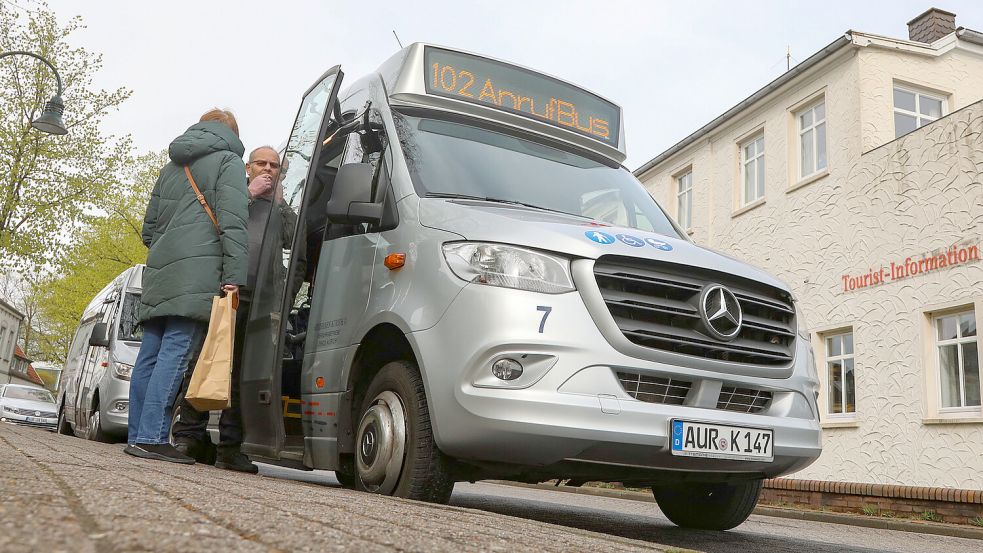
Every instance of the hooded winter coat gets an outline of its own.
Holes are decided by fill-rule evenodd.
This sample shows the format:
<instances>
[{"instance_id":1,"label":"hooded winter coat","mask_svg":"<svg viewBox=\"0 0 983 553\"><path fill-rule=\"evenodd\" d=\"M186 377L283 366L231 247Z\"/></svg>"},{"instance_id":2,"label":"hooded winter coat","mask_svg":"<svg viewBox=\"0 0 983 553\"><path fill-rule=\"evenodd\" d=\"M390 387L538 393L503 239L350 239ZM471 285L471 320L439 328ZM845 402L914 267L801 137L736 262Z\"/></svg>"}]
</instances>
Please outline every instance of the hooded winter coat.
<instances>
[{"instance_id":1,"label":"hooded winter coat","mask_svg":"<svg viewBox=\"0 0 983 553\"><path fill-rule=\"evenodd\" d=\"M143 241L149 250L143 281L140 315L142 321L165 316L182 316L205 322L209 320L212 301L224 284L244 285L247 279L248 253L246 226L248 215L248 197L243 160L244 147L229 127L221 123L212 121L195 124L169 145L170 161L161 171L151 196L142 231ZM198 201L184 171L186 164L217 219L221 232L217 230L203 207Z\"/></svg>"}]
</instances>

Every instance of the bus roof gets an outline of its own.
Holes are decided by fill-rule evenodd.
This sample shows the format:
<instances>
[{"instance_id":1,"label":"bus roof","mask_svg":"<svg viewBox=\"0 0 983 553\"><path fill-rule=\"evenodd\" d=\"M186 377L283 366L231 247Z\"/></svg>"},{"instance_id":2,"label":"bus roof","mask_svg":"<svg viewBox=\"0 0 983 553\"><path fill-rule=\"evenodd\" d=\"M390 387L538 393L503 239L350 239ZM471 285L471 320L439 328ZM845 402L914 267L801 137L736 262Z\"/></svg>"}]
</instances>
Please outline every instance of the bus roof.
<instances>
[{"instance_id":1,"label":"bus roof","mask_svg":"<svg viewBox=\"0 0 983 553\"><path fill-rule=\"evenodd\" d=\"M563 80L519 65L463 51L425 43L414 43L400 51L381 66L379 72L385 82L391 105L399 106L433 108L460 113L541 134L602 155L620 164L626 157L622 110L618 105L594 93Z\"/></svg>"}]
</instances>

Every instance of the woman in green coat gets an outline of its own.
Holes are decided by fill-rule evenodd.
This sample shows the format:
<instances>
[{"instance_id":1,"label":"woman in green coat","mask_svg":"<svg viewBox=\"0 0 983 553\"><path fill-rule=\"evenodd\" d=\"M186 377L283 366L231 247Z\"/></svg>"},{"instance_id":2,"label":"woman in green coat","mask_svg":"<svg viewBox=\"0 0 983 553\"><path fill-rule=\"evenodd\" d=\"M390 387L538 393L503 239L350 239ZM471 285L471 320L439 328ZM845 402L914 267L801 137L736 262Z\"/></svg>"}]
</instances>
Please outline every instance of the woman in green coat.
<instances>
[{"instance_id":1,"label":"woman in green coat","mask_svg":"<svg viewBox=\"0 0 983 553\"><path fill-rule=\"evenodd\" d=\"M141 348L131 375L128 424L128 444L124 452L140 457L189 464L195 461L176 450L168 441L172 404L190 360L200 347L207 329L213 297L221 293L233 293L246 282L248 201L242 145L234 116L229 112L215 109L203 115L200 121L171 143L169 153L171 161L161 171L150 199L142 232L143 240L149 249L143 280L140 317L144 331ZM215 218L215 222L198 199L187 176L186 166Z\"/></svg>"}]
</instances>

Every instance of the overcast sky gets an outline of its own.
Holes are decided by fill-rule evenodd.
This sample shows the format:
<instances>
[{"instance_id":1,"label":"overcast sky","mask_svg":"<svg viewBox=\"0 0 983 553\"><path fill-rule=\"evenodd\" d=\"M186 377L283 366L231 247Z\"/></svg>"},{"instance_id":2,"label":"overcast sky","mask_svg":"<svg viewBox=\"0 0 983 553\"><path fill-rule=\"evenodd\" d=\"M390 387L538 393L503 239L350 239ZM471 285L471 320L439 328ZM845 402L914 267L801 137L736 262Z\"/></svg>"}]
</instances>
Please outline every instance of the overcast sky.
<instances>
[{"instance_id":1,"label":"overcast sky","mask_svg":"<svg viewBox=\"0 0 983 553\"><path fill-rule=\"evenodd\" d=\"M255 1L171 0L167 2L48 0L62 21L80 14L88 28L73 36L73 43L104 55L104 69L95 77L97 87L129 87L134 94L106 123L110 133L131 135L140 151L162 149L211 106L228 107L236 113L246 151L258 145L284 143L302 94L325 69L341 63L348 83L375 69L398 49L394 29L404 45L421 40L508 60L569 80L624 106L629 169L636 168L784 72L787 46L795 60L802 61L850 29L906 39L906 22L933 5L926 0L796 2L792 1L596 1L496 0L479 2L431 0L387 1ZM956 25L983 30L983 1L942 0L935 6L957 13ZM13 0L28 7L33 0Z\"/></svg>"}]
</instances>

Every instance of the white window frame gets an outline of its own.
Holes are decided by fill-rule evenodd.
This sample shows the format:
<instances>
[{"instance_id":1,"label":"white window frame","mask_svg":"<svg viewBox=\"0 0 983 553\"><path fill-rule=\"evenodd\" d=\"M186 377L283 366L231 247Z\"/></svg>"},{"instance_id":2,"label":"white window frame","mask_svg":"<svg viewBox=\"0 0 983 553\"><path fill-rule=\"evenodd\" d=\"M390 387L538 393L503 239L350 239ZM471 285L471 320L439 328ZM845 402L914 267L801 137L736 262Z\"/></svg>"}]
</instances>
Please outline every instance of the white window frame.
<instances>
[{"instance_id":1,"label":"white window frame","mask_svg":"<svg viewBox=\"0 0 983 553\"><path fill-rule=\"evenodd\" d=\"M927 119L927 124L938 120L948 115L947 96L943 94L913 87L897 83L892 87L892 122L894 114L901 114L910 116L916 118L916 126L915 131L925 125L919 123L921 119ZM894 104L894 90L900 90L915 95L915 110L914 112L898 107ZM920 113L921 99L924 96L941 102L941 114L937 119ZM911 132L899 135L896 123L895 125L895 139L899 138Z\"/></svg>"},{"instance_id":2,"label":"white window frame","mask_svg":"<svg viewBox=\"0 0 983 553\"><path fill-rule=\"evenodd\" d=\"M765 164L764 156L766 147L763 133L759 133L739 144L741 165L740 169L741 173L741 207L746 206L751 204L764 198L766 191L766 183L767 179L765 176L765 182L759 184L757 181L758 171L758 164ZM747 166L754 163L754 171L755 179L753 191L753 197L748 197ZM755 153L753 157L748 159L746 155L746 147L750 145L755 145ZM759 151L756 144L760 140L761 146ZM759 196L758 194L758 188L762 188Z\"/></svg>"},{"instance_id":3,"label":"white window frame","mask_svg":"<svg viewBox=\"0 0 983 553\"><path fill-rule=\"evenodd\" d=\"M855 419L857 415L857 368L855 356L856 352L856 345L854 333L852 327L821 334L823 353L823 366L826 388L824 396L825 412L832 419ZM838 361L842 362L848 359L853 362L854 387L853 391L854 399L854 411L845 411L847 404L845 370L842 374L842 385L840 401L844 411L834 412L829 400L829 395L832 388L832 380L830 376L830 364ZM830 355L829 344L832 338L847 336L851 337L852 348L849 354L843 352L842 346L840 355ZM843 370L843 366L841 362L841 370Z\"/></svg>"},{"instance_id":4,"label":"white window frame","mask_svg":"<svg viewBox=\"0 0 983 553\"><path fill-rule=\"evenodd\" d=\"M965 337L960 336L961 331L957 323L957 338L940 341L938 331L938 320L954 317L958 318L970 312L976 318L975 306L969 306L969 308L937 315L932 317L931 324L934 346L933 350L935 361L934 365L936 373L939 413L946 413L979 412L983 406L966 406L965 371L963 360L963 351L962 344L971 343L977 343L978 364L982 365L980 358L979 335L979 325L977 319L977 331L976 335ZM960 393L960 406L950 407L944 406L942 393L943 389L942 367L940 350L943 346L956 345L957 357L957 363ZM977 368L979 369L982 382L983 380L983 366ZM980 395L983 396L983 388Z\"/></svg>"},{"instance_id":5,"label":"white window frame","mask_svg":"<svg viewBox=\"0 0 983 553\"><path fill-rule=\"evenodd\" d=\"M828 109L825 96L821 96L807 106L794 112L797 133L796 146L796 154L798 158L799 180L805 180L824 171L828 170L829 160L828 135ZM803 135L813 130L813 158L814 166L809 173L805 173L804 160L802 156L802 145ZM826 165L819 167L818 163L819 141L815 138L817 134L816 129L822 125L825 129L825 141L824 146L826 154ZM803 128L801 122L801 116L809 111L813 112L813 119L810 125ZM815 116L815 109L821 105L824 107L824 115L822 120L817 120Z\"/></svg>"},{"instance_id":6,"label":"white window frame","mask_svg":"<svg viewBox=\"0 0 983 553\"><path fill-rule=\"evenodd\" d=\"M690 168L674 176L676 188L676 207L677 223L686 230L690 230L692 226L693 196L693 170ZM685 201L685 210L683 210Z\"/></svg>"}]
</instances>

